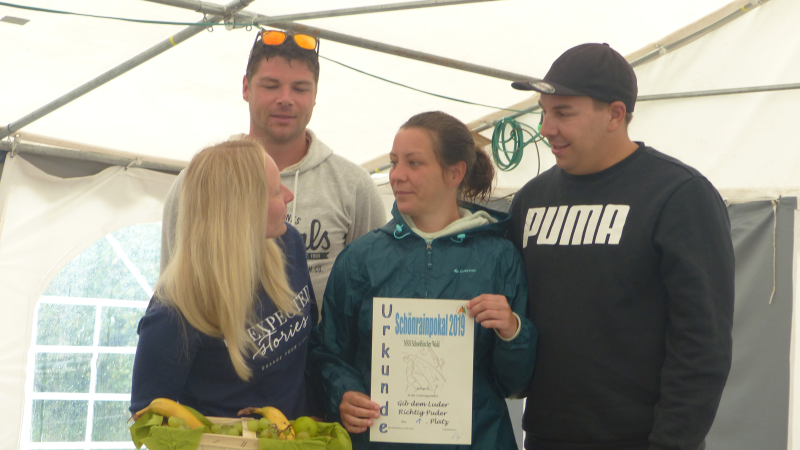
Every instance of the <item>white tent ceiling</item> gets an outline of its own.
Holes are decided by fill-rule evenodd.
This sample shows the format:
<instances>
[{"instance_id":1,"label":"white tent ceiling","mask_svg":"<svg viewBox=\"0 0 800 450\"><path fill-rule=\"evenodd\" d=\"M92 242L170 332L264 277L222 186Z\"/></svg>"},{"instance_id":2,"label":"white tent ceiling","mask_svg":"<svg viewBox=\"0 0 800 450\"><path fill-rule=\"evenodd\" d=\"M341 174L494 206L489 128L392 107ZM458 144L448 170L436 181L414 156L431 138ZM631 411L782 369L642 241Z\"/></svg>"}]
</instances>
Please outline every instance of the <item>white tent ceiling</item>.
<instances>
[{"instance_id":1,"label":"white tent ceiling","mask_svg":"<svg viewBox=\"0 0 800 450\"><path fill-rule=\"evenodd\" d=\"M504 0L500 1L305 21L308 25L503 70L542 77L553 60L566 49L583 42L607 42L623 54L629 54L727 4L729 0L680 0L643 2L639 0L579 1ZM248 111L241 97L241 80L255 33L218 27L213 33L204 32L28 126L23 131L113 149L186 161L203 146L248 130ZM0 22L0 125L11 123L178 32L183 26L152 25L38 12L0 6L0 17L8 15L31 20L24 27ZM425 110L442 109L468 122L494 110L431 97L375 79L323 60L317 104L310 127L338 153L360 164L389 151L396 128L411 115ZM328 41L321 42L321 55L388 79L442 95L505 108L529 96L511 89L508 81L477 75ZM18 4L88 14L152 20L195 22L203 17L197 12L136 0L76 0L68 2L53 0L17 0ZM388 3L376 0L257 0L247 10L271 16Z\"/></svg>"},{"instance_id":2,"label":"white tent ceiling","mask_svg":"<svg viewBox=\"0 0 800 450\"><path fill-rule=\"evenodd\" d=\"M562 51L584 42L607 42L626 56L728 4L729 0L563 0L506 0L494 2L306 21L308 25L494 68L541 77ZM254 32L217 30L203 33L26 127L22 131L107 148L186 161L203 146L248 130L248 110L241 97L241 80ZM800 195L800 145L796 137L796 105L800 103L800 89L759 93L637 103L630 135L697 168L730 198ZM0 5L0 17L13 16L31 20L23 26L0 22L0 127L15 121L180 31L183 26L149 25L28 11ZM771 0L698 40L636 69L641 95L800 83L800 0ZM435 98L377 80L323 60L320 88L311 128L340 154L360 164L388 152L397 127L414 113L441 108L468 123L494 110ZM528 99L528 94L512 90L507 82L323 40L321 55L388 79L442 95L503 107ZM193 22L202 19L198 13L136 0L15 0L24 5L91 14L142 19ZM379 0L296 0L290 1L256 0L248 10L271 16L379 4ZM529 146L518 170L500 175L500 187L519 187L536 173L536 159ZM790 439L800 425L796 406L800 400L800 371L793 370L789 449L800 449L800 439ZM6 349L21 361L27 349L17 344ZM16 296L30 302L28 312L39 295L28 290ZM551 154L542 146L542 169L554 164ZM800 227L795 227L795 255L800 255ZM20 399L7 413L19 421ZM793 331L793 360L797 360L798 335ZM539 116L526 115L521 120L535 126ZM98 214L79 214L81 220L100 220ZM112 207L130 207L130 201L109 202ZM19 268L19 259L11 255L7 266ZM16 436L17 427L11 423L6 434ZM22 329L16 343L31 335ZM800 318L800 308L794 308L795 325Z\"/></svg>"}]
</instances>

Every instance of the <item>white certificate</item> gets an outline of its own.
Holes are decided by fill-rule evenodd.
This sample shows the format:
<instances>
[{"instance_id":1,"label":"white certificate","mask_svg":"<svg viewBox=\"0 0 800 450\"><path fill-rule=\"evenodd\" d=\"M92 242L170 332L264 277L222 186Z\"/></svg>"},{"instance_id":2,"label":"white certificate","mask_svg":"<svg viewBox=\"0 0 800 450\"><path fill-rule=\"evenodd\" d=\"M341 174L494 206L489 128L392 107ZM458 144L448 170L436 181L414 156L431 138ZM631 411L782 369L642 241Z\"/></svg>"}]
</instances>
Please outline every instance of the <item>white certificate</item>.
<instances>
[{"instance_id":1,"label":"white certificate","mask_svg":"<svg viewBox=\"0 0 800 450\"><path fill-rule=\"evenodd\" d=\"M371 382L371 400L381 405L381 417L375 420L370 432L370 441L405 443L471 445L473 370L474 320L466 315L465 300L373 298L373 328Z\"/></svg>"}]
</instances>

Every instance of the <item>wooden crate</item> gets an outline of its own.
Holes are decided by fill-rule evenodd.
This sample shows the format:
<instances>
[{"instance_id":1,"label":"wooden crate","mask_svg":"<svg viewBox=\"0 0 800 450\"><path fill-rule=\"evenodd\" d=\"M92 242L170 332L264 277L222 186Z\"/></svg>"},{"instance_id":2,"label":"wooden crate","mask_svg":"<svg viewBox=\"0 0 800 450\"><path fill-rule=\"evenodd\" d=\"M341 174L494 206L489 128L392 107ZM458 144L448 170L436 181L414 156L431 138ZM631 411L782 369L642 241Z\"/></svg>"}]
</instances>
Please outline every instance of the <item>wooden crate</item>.
<instances>
[{"instance_id":1,"label":"wooden crate","mask_svg":"<svg viewBox=\"0 0 800 450\"><path fill-rule=\"evenodd\" d=\"M255 432L248 430L247 425L247 421L251 419L250 417L236 418L230 418L208 417L211 422L221 425L232 425L237 422L241 422L243 426L243 436L229 436L213 434L203 434L200 440L198 450L258 450L258 440Z\"/></svg>"}]
</instances>

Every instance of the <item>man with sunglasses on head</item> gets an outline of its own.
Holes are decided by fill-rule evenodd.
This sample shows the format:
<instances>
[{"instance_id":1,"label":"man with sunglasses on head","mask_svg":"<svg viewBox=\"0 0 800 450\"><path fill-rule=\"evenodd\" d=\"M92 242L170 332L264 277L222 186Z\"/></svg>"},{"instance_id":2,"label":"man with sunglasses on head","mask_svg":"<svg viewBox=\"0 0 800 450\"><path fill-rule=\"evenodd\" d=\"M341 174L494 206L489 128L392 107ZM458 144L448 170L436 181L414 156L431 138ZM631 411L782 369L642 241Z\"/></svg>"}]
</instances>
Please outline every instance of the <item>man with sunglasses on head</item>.
<instances>
[{"instance_id":1,"label":"man with sunglasses on head","mask_svg":"<svg viewBox=\"0 0 800 450\"><path fill-rule=\"evenodd\" d=\"M510 237L522 254L526 265L531 319L539 331L538 361L529 389L523 424L528 450L696 450L705 448L704 440L713 422L730 367L734 294L734 257L726 208L716 189L696 170L627 136L638 91L635 73L625 58L605 44L584 44L568 50L555 61L542 82L516 82L513 88L539 91L543 118L541 134L548 139L557 165L526 184L515 196L511 208Z\"/></svg>"},{"instance_id":2,"label":"man with sunglasses on head","mask_svg":"<svg viewBox=\"0 0 800 450\"><path fill-rule=\"evenodd\" d=\"M314 36L271 30L260 32L250 54L243 82L243 99L249 104L250 118L249 134L234 135L231 139L252 139L258 141L273 159L281 172L281 181L294 193L294 201L289 205L286 220L301 232L305 240L310 275L320 311L322 297L330 270L336 257L346 245L367 232L386 223L384 206L370 176L364 169L337 155L307 128L314 108L319 77L318 41ZM165 267L174 252L176 243L175 226L183 176L182 172L169 192L164 211L162 235L161 270Z\"/></svg>"}]
</instances>

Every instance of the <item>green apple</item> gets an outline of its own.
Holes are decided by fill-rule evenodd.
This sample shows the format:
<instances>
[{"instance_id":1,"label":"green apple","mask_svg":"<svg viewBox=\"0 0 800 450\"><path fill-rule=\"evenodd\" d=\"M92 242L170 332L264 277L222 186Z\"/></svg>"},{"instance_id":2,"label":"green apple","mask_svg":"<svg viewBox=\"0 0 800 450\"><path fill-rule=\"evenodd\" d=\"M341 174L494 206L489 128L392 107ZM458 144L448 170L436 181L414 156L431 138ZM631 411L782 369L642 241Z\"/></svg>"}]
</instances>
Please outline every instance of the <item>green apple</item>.
<instances>
[{"instance_id":1,"label":"green apple","mask_svg":"<svg viewBox=\"0 0 800 450\"><path fill-rule=\"evenodd\" d=\"M318 426L316 421L311 418L307 416L298 417L294 422L293 427L296 434L303 432L308 433L309 437L316 437L318 430Z\"/></svg>"}]
</instances>

